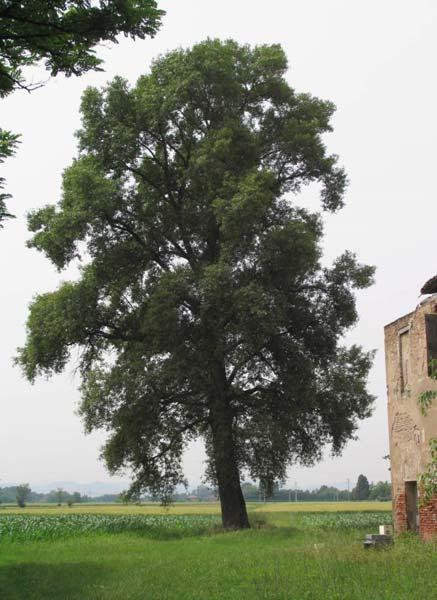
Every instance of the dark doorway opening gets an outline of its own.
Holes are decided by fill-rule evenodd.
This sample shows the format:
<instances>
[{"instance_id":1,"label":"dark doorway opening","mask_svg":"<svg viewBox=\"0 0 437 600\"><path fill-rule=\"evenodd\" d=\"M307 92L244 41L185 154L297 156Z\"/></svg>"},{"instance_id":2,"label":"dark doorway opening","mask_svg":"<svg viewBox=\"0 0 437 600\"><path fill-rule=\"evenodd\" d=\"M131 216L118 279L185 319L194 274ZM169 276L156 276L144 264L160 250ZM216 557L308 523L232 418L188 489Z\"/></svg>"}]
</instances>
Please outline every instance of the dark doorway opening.
<instances>
[{"instance_id":1,"label":"dark doorway opening","mask_svg":"<svg viewBox=\"0 0 437 600\"><path fill-rule=\"evenodd\" d=\"M410 531L418 531L419 527L418 502L417 481L409 481L405 483L406 510L407 522L407 529Z\"/></svg>"}]
</instances>

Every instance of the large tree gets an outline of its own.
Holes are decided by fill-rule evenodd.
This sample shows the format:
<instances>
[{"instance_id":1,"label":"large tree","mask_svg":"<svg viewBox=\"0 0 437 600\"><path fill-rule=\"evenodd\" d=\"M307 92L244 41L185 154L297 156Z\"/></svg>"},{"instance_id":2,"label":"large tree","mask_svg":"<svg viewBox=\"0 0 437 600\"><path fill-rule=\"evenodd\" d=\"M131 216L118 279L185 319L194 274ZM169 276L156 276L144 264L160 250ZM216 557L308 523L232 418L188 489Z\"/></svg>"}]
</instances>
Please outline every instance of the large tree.
<instances>
[{"instance_id":1,"label":"large tree","mask_svg":"<svg viewBox=\"0 0 437 600\"><path fill-rule=\"evenodd\" d=\"M30 91L40 86L42 82L26 82L22 69L43 61L48 72L53 76L63 72L66 76L80 75L90 70L101 70L102 60L96 56L95 46L104 41L117 42L117 35L121 34L135 38L143 38L154 35L159 27L163 11L158 10L156 0L28 0L24 1L10 0L0 0L0 99L18 88ZM13 153L18 137L0 128L0 161ZM0 192L0 222L10 216L6 211L4 201L9 195ZM0 191L5 181L0 178Z\"/></svg>"},{"instance_id":2,"label":"large tree","mask_svg":"<svg viewBox=\"0 0 437 600\"><path fill-rule=\"evenodd\" d=\"M31 490L29 484L25 483L21 484L16 487L16 500L19 507L24 508L31 494Z\"/></svg>"},{"instance_id":3,"label":"large tree","mask_svg":"<svg viewBox=\"0 0 437 600\"><path fill-rule=\"evenodd\" d=\"M354 500L362 501L368 499L370 492L370 487L369 482L366 476L361 473L358 478L356 486L352 492L352 496Z\"/></svg>"},{"instance_id":4,"label":"large tree","mask_svg":"<svg viewBox=\"0 0 437 600\"><path fill-rule=\"evenodd\" d=\"M251 48L232 41L207 40L188 50L175 50L155 61L150 71L132 88L118 77L103 90L89 88L83 96L78 159L64 172L62 200L30 214L31 247L43 251L60 271L76 259L83 259L80 279L34 298L27 324L27 341L17 357L28 379L63 371L74 347L80 350L82 413L87 430L105 428L109 435L102 452L111 473L130 466L134 478L131 493L147 490L165 499L184 478L180 461L187 442L201 436L206 442L208 478L218 487L224 527L249 527L240 481L244 473L259 481L267 492L285 476L287 466L295 462L310 464L319 459L326 444L337 454L355 432L358 420L369 415L372 398L365 389L372 356L357 347L342 347L342 336L357 320L354 289L368 286L374 269L360 265L348 251L328 267L321 267L322 217L294 204L293 198L306 183L319 183L323 210L335 211L341 207L347 177L326 150L322 137L329 130L333 104L293 91L285 79L288 61L278 45Z\"/></svg>"}]
</instances>

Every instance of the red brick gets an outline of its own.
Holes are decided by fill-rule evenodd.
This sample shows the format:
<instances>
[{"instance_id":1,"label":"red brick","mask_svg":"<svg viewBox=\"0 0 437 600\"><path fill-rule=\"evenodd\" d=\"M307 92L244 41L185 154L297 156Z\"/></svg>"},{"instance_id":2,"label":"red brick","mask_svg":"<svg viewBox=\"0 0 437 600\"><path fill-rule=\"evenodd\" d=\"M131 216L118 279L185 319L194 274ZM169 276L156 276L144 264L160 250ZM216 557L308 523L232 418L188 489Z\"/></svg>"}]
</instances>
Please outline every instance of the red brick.
<instances>
[{"instance_id":1,"label":"red brick","mask_svg":"<svg viewBox=\"0 0 437 600\"><path fill-rule=\"evenodd\" d=\"M419 524L420 532L422 539L428 541L436 537L437 537L437 494L430 503L423 507L419 507Z\"/></svg>"}]
</instances>

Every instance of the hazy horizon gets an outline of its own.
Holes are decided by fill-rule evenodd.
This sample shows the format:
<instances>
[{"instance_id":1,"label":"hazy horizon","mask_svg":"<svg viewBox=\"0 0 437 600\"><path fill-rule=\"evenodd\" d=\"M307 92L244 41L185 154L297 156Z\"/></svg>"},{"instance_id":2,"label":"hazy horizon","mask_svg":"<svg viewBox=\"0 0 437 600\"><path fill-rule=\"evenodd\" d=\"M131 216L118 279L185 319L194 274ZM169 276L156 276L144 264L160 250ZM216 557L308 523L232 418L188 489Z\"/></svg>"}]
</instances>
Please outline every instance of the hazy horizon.
<instances>
[{"instance_id":1,"label":"hazy horizon","mask_svg":"<svg viewBox=\"0 0 437 600\"><path fill-rule=\"evenodd\" d=\"M84 482L76 481L60 480L41 482L4 482L0 481L0 488L5 487L14 487L23 483L28 483L32 491L39 493L46 493L60 488L69 493L78 492L93 497L99 496L105 494L117 494L126 490L129 484L128 480L123 481L112 478L109 482L95 481ZM312 490L320 488L324 485L342 490L352 490L355 486L357 481L345 481L337 482L320 482L319 485L299 486L297 490ZM189 484L186 488L180 484L176 488L176 492L188 491L195 490L202 482ZM296 489L294 482L288 485L280 486L281 489ZM253 483L250 479L245 481Z\"/></svg>"},{"instance_id":2,"label":"hazy horizon","mask_svg":"<svg viewBox=\"0 0 437 600\"><path fill-rule=\"evenodd\" d=\"M123 75L132 83L147 70L153 57L176 47L188 46L207 37L234 38L242 44L281 43L289 59L288 81L296 89L335 102L334 132L325 138L330 151L338 154L350 178L345 207L338 215L325 216L325 260L329 262L347 249L357 252L360 262L376 265L376 285L358 294L359 325L347 336L347 343L358 343L377 352L368 387L376 397L374 416L362 422L356 441L350 441L341 457L327 458L313 468L290 468L287 481L304 487L356 479L362 472L372 481L389 479L387 463L382 457L388 453L383 337L383 325L415 308L422 283L437 272L434 254L436 205L434 187L437 85L435 79L437 5L430 1L398 1L351 3L344 0L312 0L305 2L272 0L266 5L262 0L218 3L211 0L176 3L165 0L158 3L168 13L155 40L133 41L122 38L118 46L100 48L97 53L105 58L105 73L90 73L80 78L55 78L30 95L19 91L2 100L1 126L23 135L17 154L1 167L12 197L7 206L18 218L7 221L0 233L0 266L2 275L0 335L0 487L4 481L85 481L112 482L99 458L99 448L105 437L104 432L85 436L80 419L75 413L79 398L73 360L64 374L29 385L11 362L17 347L24 343L27 306L35 294L53 290L60 282L74 276L74 269L58 274L45 257L27 248L26 211L59 200L62 172L77 154L74 133L80 126L79 106L82 92L89 85L101 86L116 75ZM185 456L186 475L191 486L201 481L203 451L200 443L193 444ZM295 201L317 207L316 189L310 188ZM35 81L47 78L45 71L36 68L30 72Z\"/></svg>"}]
</instances>

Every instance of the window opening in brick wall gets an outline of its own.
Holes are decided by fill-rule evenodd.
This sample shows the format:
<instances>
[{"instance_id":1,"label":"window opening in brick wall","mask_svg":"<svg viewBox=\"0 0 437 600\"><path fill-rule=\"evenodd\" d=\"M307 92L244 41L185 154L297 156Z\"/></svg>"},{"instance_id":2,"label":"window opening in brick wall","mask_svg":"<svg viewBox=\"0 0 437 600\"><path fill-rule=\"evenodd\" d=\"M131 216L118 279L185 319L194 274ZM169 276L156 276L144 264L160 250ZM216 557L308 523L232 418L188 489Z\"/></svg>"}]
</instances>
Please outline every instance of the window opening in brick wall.
<instances>
[{"instance_id":1,"label":"window opening in brick wall","mask_svg":"<svg viewBox=\"0 0 437 600\"><path fill-rule=\"evenodd\" d=\"M407 520L407 529L410 531L418 531L419 527L418 499L417 485L417 481L409 481L405 483L406 514Z\"/></svg>"},{"instance_id":2,"label":"window opening in brick wall","mask_svg":"<svg viewBox=\"0 0 437 600\"><path fill-rule=\"evenodd\" d=\"M399 334L399 341L400 361L401 383L401 391L404 392L408 386L409 374L409 365L410 345L409 330L405 330Z\"/></svg>"},{"instance_id":3,"label":"window opening in brick wall","mask_svg":"<svg viewBox=\"0 0 437 600\"><path fill-rule=\"evenodd\" d=\"M437 314L426 314L425 317L426 339L427 353L427 357L428 375L431 375L431 360L437 360Z\"/></svg>"}]
</instances>

